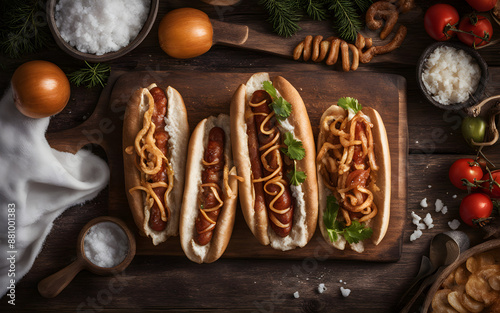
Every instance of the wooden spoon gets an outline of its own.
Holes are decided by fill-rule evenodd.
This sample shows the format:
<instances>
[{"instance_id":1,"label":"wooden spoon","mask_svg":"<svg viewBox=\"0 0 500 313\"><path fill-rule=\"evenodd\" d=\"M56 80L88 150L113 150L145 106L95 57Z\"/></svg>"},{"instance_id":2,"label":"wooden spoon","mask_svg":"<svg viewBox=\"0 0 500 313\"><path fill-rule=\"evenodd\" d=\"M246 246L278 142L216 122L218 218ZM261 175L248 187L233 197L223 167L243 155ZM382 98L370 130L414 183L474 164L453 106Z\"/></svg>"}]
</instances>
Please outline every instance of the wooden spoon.
<instances>
[{"instance_id":1,"label":"wooden spoon","mask_svg":"<svg viewBox=\"0 0 500 313\"><path fill-rule=\"evenodd\" d=\"M38 290L41 295L46 298L52 298L58 295L73 279L81 270L86 269L98 275L106 275L115 274L123 271L130 263L135 256L136 248L135 238L134 235L122 220L114 217L103 216L94 219L87 223L82 229L79 234L77 244L77 257L75 261L66 267L39 282L38 286ZM122 262L116 266L107 268L98 266L94 264L85 256L84 247L84 239L89 229L93 226L102 222L113 222L122 228L127 236L128 240L128 253Z\"/></svg>"}]
</instances>

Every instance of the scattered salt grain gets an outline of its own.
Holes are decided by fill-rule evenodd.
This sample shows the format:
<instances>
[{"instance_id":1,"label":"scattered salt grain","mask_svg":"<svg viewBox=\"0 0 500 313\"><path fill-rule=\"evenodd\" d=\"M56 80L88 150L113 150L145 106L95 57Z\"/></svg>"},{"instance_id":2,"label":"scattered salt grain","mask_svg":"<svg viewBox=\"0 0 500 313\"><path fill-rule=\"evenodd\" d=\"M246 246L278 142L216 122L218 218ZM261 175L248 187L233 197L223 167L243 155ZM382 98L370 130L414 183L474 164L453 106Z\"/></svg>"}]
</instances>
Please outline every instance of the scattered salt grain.
<instances>
[{"instance_id":1,"label":"scattered salt grain","mask_svg":"<svg viewBox=\"0 0 500 313\"><path fill-rule=\"evenodd\" d=\"M442 214L446 214L448 211L448 210L447 206L444 206L441 211Z\"/></svg>"},{"instance_id":2,"label":"scattered salt grain","mask_svg":"<svg viewBox=\"0 0 500 313\"><path fill-rule=\"evenodd\" d=\"M417 226L416 228L417 230L421 230L426 229L426 224L422 223L419 223L415 226Z\"/></svg>"},{"instance_id":3,"label":"scattered salt grain","mask_svg":"<svg viewBox=\"0 0 500 313\"><path fill-rule=\"evenodd\" d=\"M348 297L350 295L351 291L350 289L342 287L340 287L340 290L343 297Z\"/></svg>"},{"instance_id":4,"label":"scattered salt grain","mask_svg":"<svg viewBox=\"0 0 500 313\"><path fill-rule=\"evenodd\" d=\"M295 297L293 298L297 298L296 299L300 297L299 293L297 290L296 292L294 292L293 296Z\"/></svg>"},{"instance_id":5,"label":"scattered salt grain","mask_svg":"<svg viewBox=\"0 0 500 313\"><path fill-rule=\"evenodd\" d=\"M458 198L457 197L457 195L455 194L451 197L454 199Z\"/></svg>"},{"instance_id":6,"label":"scattered salt grain","mask_svg":"<svg viewBox=\"0 0 500 313\"><path fill-rule=\"evenodd\" d=\"M460 224L460 222L456 219L453 220L448 222L449 227L453 230L455 230L459 228Z\"/></svg>"},{"instance_id":7,"label":"scattered salt grain","mask_svg":"<svg viewBox=\"0 0 500 313\"><path fill-rule=\"evenodd\" d=\"M435 210L436 212L440 212L442 209L444 205L443 204L442 200L438 199L436 199L435 204Z\"/></svg>"},{"instance_id":8,"label":"scattered salt grain","mask_svg":"<svg viewBox=\"0 0 500 313\"><path fill-rule=\"evenodd\" d=\"M412 221L412 223L418 226L419 223L421 219L421 217L417 215L413 210L411 213Z\"/></svg>"},{"instance_id":9,"label":"scattered salt grain","mask_svg":"<svg viewBox=\"0 0 500 313\"><path fill-rule=\"evenodd\" d=\"M429 190L431 187L432 189L432 185L428 185Z\"/></svg>"},{"instance_id":10,"label":"scattered salt grain","mask_svg":"<svg viewBox=\"0 0 500 313\"><path fill-rule=\"evenodd\" d=\"M328 290L327 289L324 284L325 283L320 283L318 286L318 291L321 295L324 291Z\"/></svg>"},{"instance_id":11,"label":"scattered salt grain","mask_svg":"<svg viewBox=\"0 0 500 313\"><path fill-rule=\"evenodd\" d=\"M414 231L410 237L410 241L412 242L421 237L423 233L422 232L422 231L418 229Z\"/></svg>"},{"instance_id":12,"label":"scattered salt grain","mask_svg":"<svg viewBox=\"0 0 500 313\"><path fill-rule=\"evenodd\" d=\"M429 230L430 229L434 227L434 226L432 217L430 213L427 213L427 214L423 220L423 221Z\"/></svg>"},{"instance_id":13,"label":"scattered salt grain","mask_svg":"<svg viewBox=\"0 0 500 313\"><path fill-rule=\"evenodd\" d=\"M420 206L424 208L428 207L427 198L425 198L421 200L420 205Z\"/></svg>"}]
</instances>

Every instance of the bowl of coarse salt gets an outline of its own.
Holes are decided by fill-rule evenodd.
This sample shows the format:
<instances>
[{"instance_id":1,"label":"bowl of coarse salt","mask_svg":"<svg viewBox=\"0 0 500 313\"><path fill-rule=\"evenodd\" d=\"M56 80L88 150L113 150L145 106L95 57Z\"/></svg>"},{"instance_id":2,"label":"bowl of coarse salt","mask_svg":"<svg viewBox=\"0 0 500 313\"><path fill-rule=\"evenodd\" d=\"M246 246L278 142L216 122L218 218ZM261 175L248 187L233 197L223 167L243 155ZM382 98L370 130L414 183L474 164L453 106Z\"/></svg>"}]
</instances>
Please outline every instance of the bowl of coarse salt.
<instances>
[{"instance_id":1,"label":"bowl of coarse salt","mask_svg":"<svg viewBox=\"0 0 500 313\"><path fill-rule=\"evenodd\" d=\"M486 63L477 51L461 43L455 42L436 42L425 49L420 58L417 65L417 82L420 89L427 100L437 107L446 110L460 110L474 105L482 100L489 77L488 68Z\"/></svg>"},{"instance_id":2,"label":"bowl of coarse salt","mask_svg":"<svg viewBox=\"0 0 500 313\"><path fill-rule=\"evenodd\" d=\"M110 275L119 273L126 269L134 258L136 251L136 247L135 236L123 221L117 218L108 216L101 216L90 221L83 227L79 234L77 242L77 256L75 261L66 267L39 282L38 289L42 296L48 298L52 298L58 295L72 280L80 271L85 269L99 275Z\"/></svg>"},{"instance_id":3,"label":"bowl of coarse salt","mask_svg":"<svg viewBox=\"0 0 500 313\"><path fill-rule=\"evenodd\" d=\"M105 62L122 56L133 50L145 39L152 27L157 16L159 0L108 0L104 1L82 0L48 0L46 6L47 23L57 45L64 51L75 58L92 62Z\"/></svg>"}]
</instances>

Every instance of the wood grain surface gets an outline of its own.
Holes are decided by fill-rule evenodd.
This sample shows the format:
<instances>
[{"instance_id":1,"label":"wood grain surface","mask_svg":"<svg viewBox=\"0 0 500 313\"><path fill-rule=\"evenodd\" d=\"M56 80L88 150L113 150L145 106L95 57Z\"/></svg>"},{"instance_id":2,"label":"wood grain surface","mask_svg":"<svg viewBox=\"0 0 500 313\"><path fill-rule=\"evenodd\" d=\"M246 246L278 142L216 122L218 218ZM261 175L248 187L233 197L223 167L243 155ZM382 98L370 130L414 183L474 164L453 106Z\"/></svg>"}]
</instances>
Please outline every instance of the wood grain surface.
<instances>
[{"instance_id":1,"label":"wood grain surface","mask_svg":"<svg viewBox=\"0 0 500 313\"><path fill-rule=\"evenodd\" d=\"M249 26L249 41L254 31L262 34L260 45L286 45L286 50L294 46L308 34L328 36L335 34L331 21L315 22L306 19L299 24L303 29L287 40L274 35L264 10L255 1L243 0L236 5L227 7L211 6L197 0L169 0L160 2L158 17L150 33L142 43L130 53L109 63L112 69L111 85L120 73L136 72L233 73L237 75L266 71L281 73L291 80L303 96L306 89L286 73L306 72L310 77L336 75L344 79L356 75L369 82L372 73L396 74L405 78L409 153L407 165L408 184L400 260L396 262L371 262L347 259L325 260L321 257L296 259L247 258L243 259L223 258L212 264L197 265L183 256L163 255L137 255L125 271L111 276L99 276L83 270L59 296L46 300L37 291L38 282L71 263L75 259L77 237L82 227L93 218L108 214L116 199L109 199L111 186L122 180L120 176L113 176L109 186L94 199L67 209L55 222L41 252L27 275L16 283L16 307L9 305L7 296L0 299L0 312L132 312L155 311L186 312L363 312L378 313L397 312L396 304L417 273L422 255L428 255L429 243L434 235L449 230L448 222L459 218L458 207L466 193L456 189L448 182L447 175L450 164L459 157L473 157L476 152L465 144L460 131L460 121L465 112L445 112L427 102L417 87L415 67L418 59L425 48L434 42L426 33L423 26L423 14L435 1L428 0L416 1L416 7L409 18L402 16L400 22L408 26L408 37L400 48L360 66L355 73L343 73L322 63L300 62L265 52L215 44L209 52L196 58L184 60L170 58L159 48L157 34L161 18L172 9L189 6L204 10L212 20ZM51 118L47 136L85 126L93 112L100 108L101 87L89 88L72 86L70 102L62 112ZM68 74L86 64L62 52L54 43L38 52L25 55L19 59L10 59L0 54L0 88L3 92L8 88L13 71L25 61L40 59L54 62ZM489 66L490 80L485 97L500 94L500 45L478 50ZM102 148L104 135L120 125L104 120L94 132L86 132L87 141L81 144L107 161L108 147ZM429 212L434 220L434 228L425 230L421 238L413 243L409 239L415 228L410 215L413 210L422 217ZM459 229L467 233L475 245L484 241L481 232L462 223ZM472 11L465 1L442 0L457 8L460 16ZM500 164L500 151L496 146L483 150L493 163ZM439 198L449 209L447 214L435 213L434 204ZM345 299L340 292L340 287L349 288L352 294ZM321 282L328 288L323 294L318 293L317 288ZM422 208L419 204L426 197L430 207ZM321 101L321 94L315 91L309 94ZM500 34L499 26L495 25L493 38ZM105 109L119 110L109 102ZM100 145L85 145L88 141L96 141ZM297 291L301 294L298 300L292 296ZM237 82L228 82L225 86L235 86ZM214 99L206 98L203 103L211 103ZM121 171L111 168L113 174ZM68 138L76 134L66 133ZM335 86L328 87L335 92ZM179 90L187 95L189 91Z\"/></svg>"}]
</instances>

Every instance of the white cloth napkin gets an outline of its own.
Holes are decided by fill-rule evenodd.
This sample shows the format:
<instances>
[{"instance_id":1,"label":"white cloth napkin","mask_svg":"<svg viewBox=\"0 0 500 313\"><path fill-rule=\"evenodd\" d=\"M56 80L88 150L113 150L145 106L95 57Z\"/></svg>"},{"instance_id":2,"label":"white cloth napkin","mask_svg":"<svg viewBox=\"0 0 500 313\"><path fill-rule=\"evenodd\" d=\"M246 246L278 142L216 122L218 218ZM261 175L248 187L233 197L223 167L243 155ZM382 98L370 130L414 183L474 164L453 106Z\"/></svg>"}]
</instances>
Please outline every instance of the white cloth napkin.
<instances>
[{"instance_id":1,"label":"white cloth napkin","mask_svg":"<svg viewBox=\"0 0 500 313\"><path fill-rule=\"evenodd\" d=\"M45 134L50 118L34 119L26 117L19 112L14 104L10 87L0 102L0 270L0 297L4 296L11 284L11 279L15 280L15 285L30 269L52 227L53 222L65 209L93 198L106 186L109 180L109 168L103 160L87 151L81 149L76 155L52 149L45 138ZM11 235L15 234L15 242L8 240Z\"/></svg>"}]
</instances>

